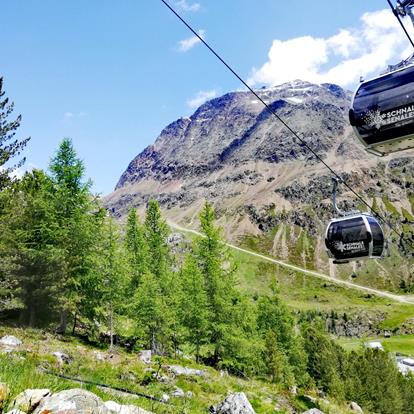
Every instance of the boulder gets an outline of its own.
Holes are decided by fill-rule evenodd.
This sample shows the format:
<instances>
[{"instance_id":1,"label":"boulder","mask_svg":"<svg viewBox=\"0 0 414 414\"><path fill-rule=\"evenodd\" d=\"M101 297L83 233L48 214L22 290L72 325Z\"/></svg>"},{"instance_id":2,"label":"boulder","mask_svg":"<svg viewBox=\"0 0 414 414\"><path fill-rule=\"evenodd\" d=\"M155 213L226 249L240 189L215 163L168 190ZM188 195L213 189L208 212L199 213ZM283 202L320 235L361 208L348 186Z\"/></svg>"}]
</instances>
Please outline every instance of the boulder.
<instances>
[{"instance_id":1,"label":"boulder","mask_svg":"<svg viewBox=\"0 0 414 414\"><path fill-rule=\"evenodd\" d=\"M58 351L54 352L53 351L53 355L57 358L56 359L59 365L64 365L65 363L67 364L71 362L71 358L66 354L62 352Z\"/></svg>"},{"instance_id":2,"label":"boulder","mask_svg":"<svg viewBox=\"0 0 414 414\"><path fill-rule=\"evenodd\" d=\"M325 414L322 411L316 408L313 408L304 412L302 413L305 414Z\"/></svg>"},{"instance_id":3,"label":"boulder","mask_svg":"<svg viewBox=\"0 0 414 414\"><path fill-rule=\"evenodd\" d=\"M5 383L0 383L0 413L3 408L4 404L9 394L9 390L10 392L8 385Z\"/></svg>"},{"instance_id":4,"label":"boulder","mask_svg":"<svg viewBox=\"0 0 414 414\"><path fill-rule=\"evenodd\" d=\"M172 397L185 397L186 394L184 392L181 388L177 387L176 387L174 391L171 394Z\"/></svg>"},{"instance_id":5,"label":"boulder","mask_svg":"<svg viewBox=\"0 0 414 414\"><path fill-rule=\"evenodd\" d=\"M351 410L357 413L362 414L363 414L363 411L361 407L355 402L351 402L350 405Z\"/></svg>"},{"instance_id":6,"label":"boulder","mask_svg":"<svg viewBox=\"0 0 414 414\"><path fill-rule=\"evenodd\" d=\"M140 361L146 363L146 364L150 364L151 362L152 353L151 350L143 350L139 352L138 357Z\"/></svg>"},{"instance_id":7,"label":"boulder","mask_svg":"<svg viewBox=\"0 0 414 414\"><path fill-rule=\"evenodd\" d=\"M170 399L169 395L164 393L161 398L161 401L165 403L169 403L168 402Z\"/></svg>"},{"instance_id":8,"label":"boulder","mask_svg":"<svg viewBox=\"0 0 414 414\"><path fill-rule=\"evenodd\" d=\"M12 404L13 408L15 408L28 413L32 412L40 403L42 399L50 395L51 393L49 389L28 389L17 395Z\"/></svg>"},{"instance_id":9,"label":"boulder","mask_svg":"<svg viewBox=\"0 0 414 414\"><path fill-rule=\"evenodd\" d=\"M235 393L228 395L226 399L223 402L216 406L213 412L216 414L255 414L255 412L247 398L244 392Z\"/></svg>"},{"instance_id":10,"label":"boulder","mask_svg":"<svg viewBox=\"0 0 414 414\"><path fill-rule=\"evenodd\" d=\"M12 347L16 347L22 345L22 341L15 337L16 336L9 335L5 335L7 336L3 336L0 340L0 345L5 346Z\"/></svg>"},{"instance_id":11,"label":"boulder","mask_svg":"<svg viewBox=\"0 0 414 414\"><path fill-rule=\"evenodd\" d=\"M109 414L109 411L100 398L94 394L88 391L80 389L71 389L62 391L47 397L42 400L39 406L35 409L34 414L75 414L79 413L98 414Z\"/></svg>"},{"instance_id":12,"label":"boulder","mask_svg":"<svg viewBox=\"0 0 414 414\"><path fill-rule=\"evenodd\" d=\"M205 371L191 368L179 366L180 365L171 365L168 367L171 372L176 375L198 376L205 376L206 372Z\"/></svg>"},{"instance_id":13,"label":"boulder","mask_svg":"<svg viewBox=\"0 0 414 414\"><path fill-rule=\"evenodd\" d=\"M109 411L109 414L152 414L152 413L141 408L133 405L121 405L113 401L108 401L104 403L104 404Z\"/></svg>"}]
</instances>

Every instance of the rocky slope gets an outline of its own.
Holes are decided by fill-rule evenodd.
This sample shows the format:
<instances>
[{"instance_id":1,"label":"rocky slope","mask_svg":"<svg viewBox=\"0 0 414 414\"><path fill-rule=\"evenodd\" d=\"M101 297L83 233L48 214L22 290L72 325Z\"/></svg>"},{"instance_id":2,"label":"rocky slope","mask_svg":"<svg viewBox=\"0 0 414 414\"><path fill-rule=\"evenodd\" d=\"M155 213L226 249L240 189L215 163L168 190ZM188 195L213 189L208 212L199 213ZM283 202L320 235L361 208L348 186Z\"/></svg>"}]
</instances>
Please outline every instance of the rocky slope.
<instances>
[{"instance_id":1,"label":"rocky slope","mask_svg":"<svg viewBox=\"0 0 414 414\"><path fill-rule=\"evenodd\" d=\"M337 277L348 277L352 272L360 274L364 283L398 290L402 279L408 286L413 272L413 265L408 252L395 241L391 247L392 258L378 264L344 266L339 270L329 265L324 249L322 236L325 223L334 213L330 202L331 178L329 171L310 154L249 92L233 92L202 104L190 118L181 118L166 127L153 144L133 159L121 177L114 192L105 198L105 203L115 216L123 217L130 207L144 208L149 198L157 198L169 220L191 227L197 227L197 214L205 200L214 203L227 237L242 243L304 266L337 273ZM347 119L347 114L350 102L350 93L335 85L329 84L317 85L302 81L295 81L275 87L258 90L258 94L330 165L345 178L368 202L372 203L402 231L412 232L414 217L414 150L379 159L365 152L355 137ZM360 207L356 199L342 188L339 200L345 208Z\"/></svg>"}]
</instances>

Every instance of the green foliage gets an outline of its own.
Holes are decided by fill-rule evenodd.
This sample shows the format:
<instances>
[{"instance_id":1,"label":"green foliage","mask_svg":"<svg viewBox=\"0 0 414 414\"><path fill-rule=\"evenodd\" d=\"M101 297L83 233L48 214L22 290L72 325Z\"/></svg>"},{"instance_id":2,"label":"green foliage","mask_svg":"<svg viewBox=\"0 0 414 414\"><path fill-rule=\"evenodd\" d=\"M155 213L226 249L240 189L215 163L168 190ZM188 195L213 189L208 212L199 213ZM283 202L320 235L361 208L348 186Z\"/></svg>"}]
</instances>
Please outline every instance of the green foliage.
<instances>
[{"instance_id":1,"label":"green foliage","mask_svg":"<svg viewBox=\"0 0 414 414\"><path fill-rule=\"evenodd\" d=\"M128 260L131 271L131 287L136 288L139 284L141 277L146 273L147 269L148 248L144 236L144 230L139 222L136 210L132 208L129 212L127 219L126 230L125 243L128 256Z\"/></svg>"},{"instance_id":2,"label":"green foliage","mask_svg":"<svg viewBox=\"0 0 414 414\"><path fill-rule=\"evenodd\" d=\"M10 174L17 168L23 165L25 158L20 159L14 166L7 166L8 162L13 158L19 156L27 144L30 138L19 140L15 138L15 134L21 123L21 114L14 120L9 120L9 118L12 114L14 109L14 102L10 103L3 90L3 78L0 76L0 192L10 181Z\"/></svg>"}]
</instances>

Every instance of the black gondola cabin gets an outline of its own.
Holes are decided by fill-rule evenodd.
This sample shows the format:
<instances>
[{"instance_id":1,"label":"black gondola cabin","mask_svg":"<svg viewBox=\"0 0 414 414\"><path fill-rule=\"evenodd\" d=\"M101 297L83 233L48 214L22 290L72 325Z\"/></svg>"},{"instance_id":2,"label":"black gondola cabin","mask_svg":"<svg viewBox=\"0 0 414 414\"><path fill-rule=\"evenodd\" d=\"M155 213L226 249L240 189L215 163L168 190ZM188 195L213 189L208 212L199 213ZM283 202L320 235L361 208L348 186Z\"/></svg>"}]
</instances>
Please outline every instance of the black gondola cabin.
<instances>
[{"instance_id":1,"label":"black gondola cabin","mask_svg":"<svg viewBox=\"0 0 414 414\"><path fill-rule=\"evenodd\" d=\"M350 261L381 257L384 249L384 237L382 229L377 220L371 215L363 213L334 219L328 224L325 236L325 240L328 256L334 259L334 263L347 263Z\"/></svg>"},{"instance_id":2,"label":"black gondola cabin","mask_svg":"<svg viewBox=\"0 0 414 414\"><path fill-rule=\"evenodd\" d=\"M384 155L394 152L414 148L414 65L410 65L365 82L361 83L355 93L349 113L350 122L357 136L368 151L378 155Z\"/></svg>"}]
</instances>

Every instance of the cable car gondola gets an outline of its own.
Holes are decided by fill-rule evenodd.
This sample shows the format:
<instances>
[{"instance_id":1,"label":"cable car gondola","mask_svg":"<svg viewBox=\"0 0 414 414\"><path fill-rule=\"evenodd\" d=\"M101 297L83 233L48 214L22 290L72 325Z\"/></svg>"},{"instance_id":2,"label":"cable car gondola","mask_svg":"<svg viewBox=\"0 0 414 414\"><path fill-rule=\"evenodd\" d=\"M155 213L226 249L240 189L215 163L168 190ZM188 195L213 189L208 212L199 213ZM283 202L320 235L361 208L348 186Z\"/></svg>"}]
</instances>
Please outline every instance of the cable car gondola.
<instances>
[{"instance_id":1,"label":"cable car gondola","mask_svg":"<svg viewBox=\"0 0 414 414\"><path fill-rule=\"evenodd\" d=\"M341 217L332 219L328 224L325 234L325 243L329 257L334 259L332 262L336 264L347 263L354 260L371 259L381 258L384 250L385 243L383 231L379 223L371 214L365 213L361 213L357 211L345 212L339 209L336 202L336 193L338 182L337 178L333 178L333 185L332 202L335 209Z\"/></svg>"},{"instance_id":2,"label":"cable car gondola","mask_svg":"<svg viewBox=\"0 0 414 414\"><path fill-rule=\"evenodd\" d=\"M394 66L389 67L388 72L368 81L361 83L355 92L349 113L350 124L354 127L355 134L369 152L382 156L394 152L414 148L414 55L408 59ZM392 2L388 1L393 11L413 46L414 44L399 17L410 16L414 25L414 0L399 0L396 7L392 6Z\"/></svg>"},{"instance_id":3,"label":"cable car gondola","mask_svg":"<svg viewBox=\"0 0 414 414\"><path fill-rule=\"evenodd\" d=\"M360 84L354 96L349 114L350 122L357 136L368 151L378 155L385 155L392 152L414 148L414 64L412 64Z\"/></svg>"},{"instance_id":4,"label":"cable car gondola","mask_svg":"<svg viewBox=\"0 0 414 414\"><path fill-rule=\"evenodd\" d=\"M382 257L385 242L382 229L378 222L372 215L365 213L360 213L355 215L332 219L327 226L325 237L325 242L327 249L328 256L334 259L333 263L337 264L346 263L354 260L371 259L377 259Z\"/></svg>"}]
</instances>

